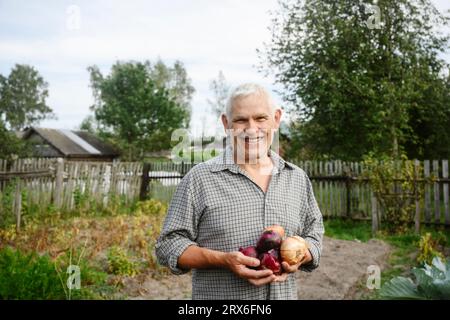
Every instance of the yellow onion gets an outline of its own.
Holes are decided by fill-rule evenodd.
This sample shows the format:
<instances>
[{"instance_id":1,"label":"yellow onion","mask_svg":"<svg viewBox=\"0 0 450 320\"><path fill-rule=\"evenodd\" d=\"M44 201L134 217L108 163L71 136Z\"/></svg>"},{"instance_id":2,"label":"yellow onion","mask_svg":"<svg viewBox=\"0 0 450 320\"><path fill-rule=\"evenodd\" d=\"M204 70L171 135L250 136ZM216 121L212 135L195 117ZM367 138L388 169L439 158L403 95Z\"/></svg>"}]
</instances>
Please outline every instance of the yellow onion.
<instances>
[{"instance_id":1,"label":"yellow onion","mask_svg":"<svg viewBox=\"0 0 450 320\"><path fill-rule=\"evenodd\" d=\"M282 261L286 262L290 265L294 265L299 263L303 258L306 253L306 250L308 250L308 244L305 239L298 236L293 236L287 238L282 242L280 250Z\"/></svg>"}]
</instances>

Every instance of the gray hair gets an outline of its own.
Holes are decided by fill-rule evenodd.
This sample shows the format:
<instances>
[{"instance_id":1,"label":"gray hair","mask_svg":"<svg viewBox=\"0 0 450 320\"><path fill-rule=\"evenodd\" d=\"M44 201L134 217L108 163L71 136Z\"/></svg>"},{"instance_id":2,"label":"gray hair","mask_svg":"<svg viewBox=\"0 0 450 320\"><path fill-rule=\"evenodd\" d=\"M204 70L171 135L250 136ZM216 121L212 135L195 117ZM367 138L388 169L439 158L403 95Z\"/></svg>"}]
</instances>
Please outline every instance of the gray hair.
<instances>
[{"instance_id":1,"label":"gray hair","mask_svg":"<svg viewBox=\"0 0 450 320\"><path fill-rule=\"evenodd\" d=\"M269 92L262 86L258 84L254 83L244 83L234 88L230 93L228 97L227 102L225 106L225 114L228 119L231 119L231 115L233 106L236 100L252 95L261 95L266 97L268 101L271 108L271 112L274 113L276 107L274 102Z\"/></svg>"}]
</instances>

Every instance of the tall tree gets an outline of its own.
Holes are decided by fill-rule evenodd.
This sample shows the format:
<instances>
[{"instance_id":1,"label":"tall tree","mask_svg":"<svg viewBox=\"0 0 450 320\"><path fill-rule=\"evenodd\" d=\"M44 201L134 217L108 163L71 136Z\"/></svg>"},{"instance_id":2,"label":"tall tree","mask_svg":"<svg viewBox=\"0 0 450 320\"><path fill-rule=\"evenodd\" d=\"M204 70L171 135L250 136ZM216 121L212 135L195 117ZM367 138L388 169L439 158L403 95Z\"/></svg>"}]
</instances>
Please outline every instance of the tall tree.
<instances>
[{"instance_id":1,"label":"tall tree","mask_svg":"<svg viewBox=\"0 0 450 320\"><path fill-rule=\"evenodd\" d=\"M46 103L46 99L48 96L48 84L33 66L16 64L7 77L0 75L0 113L6 124L10 129L19 130L27 126L38 124L41 120L54 117L52 110Z\"/></svg>"},{"instance_id":2,"label":"tall tree","mask_svg":"<svg viewBox=\"0 0 450 320\"><path fill-rule=\"evenodd\" d=\"M219 71L218 77L210 81L209 87L213 95L213 99L207 99L207 101L215 115L218 117L224 112L225 107L228 95L230 90L230 86L227 82L225 77L222 71Z\"/></svg>"},{"instance_id":3,"label":"tall tree","mask_svg":"<svg viewBox=\"0 0 450 320\"><path fill-rule=\"evenodd\" d=\"M300 123L293 128L300 131L297 135L305 146L317 157L336 157L344 159L359 159L367 153L397 155L405 149L411 156L416 149L432 150L438 141L430 137L438 135L450 144L450 132L443 129L450 119L446 117L434 120L440 122L440 126L427 131L422 128L423 120L430 116L427 101L432 100L434 111L448 115L449 103L444 89L446 81L444 75L448 70L448 65L437 55L447 49L448 37L436 31L448 22L448 18L439 13L428 0L380 0L376 2L347 0L282 0L279 11L273 16L272 39L261 53L266 72L275 72L276 80L285 87L284 98L293 106L292 111L299 117Z\"/></svg>"},{"instance_id":4,"label":"tall tree","mask_svg":"<svg viewBox=\"0 0 450 320\"><path fill-rule=\"evenodd\" d=\"M186 109L178 104L171 96L169 90L157 84L152 75L152 69L150 63L130 62L117 62L112 66L111 73L106 76L102 75L98 67L94 66L89 67L91 81L95 102L93 109L98 123L103 134L113 140L123 150L127 150L125 157L131 160L141 158L146 151L159 150L170 146L171 134L173 130L181 127L185 121L187 114Z\"/></svg>"},{"instance_id":5,"label":"tall tree","mask_svg":"<svg viewBox=\"0 0 450 320\"><path fill-rule=\"evenodd\" d=\"M174 62L173 66L168 66L159 58L158 61L153 65L147 62L149 66L151 77L157 86L168 89L169 97L175 101L178 105L184 109L187 115L183 122L183 127L188 128L190 123L191 107L191 103L192 97L195 92L195 88L193 87L192 82L188 75L183 63L178 60Z\"/></svg>"}]
</instances>

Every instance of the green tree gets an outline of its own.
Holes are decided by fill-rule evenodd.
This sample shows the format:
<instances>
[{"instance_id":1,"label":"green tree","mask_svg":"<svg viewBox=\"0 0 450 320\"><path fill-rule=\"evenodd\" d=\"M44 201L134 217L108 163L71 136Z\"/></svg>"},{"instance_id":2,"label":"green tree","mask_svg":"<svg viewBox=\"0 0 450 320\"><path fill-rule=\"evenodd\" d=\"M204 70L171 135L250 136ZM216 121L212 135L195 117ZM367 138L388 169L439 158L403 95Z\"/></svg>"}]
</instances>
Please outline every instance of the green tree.
<instances>
[{"instance_id":1,"label":"green tree","mask_svg":"<svg viewBox=\"0 0 450 320\"><path fill-rule=\"evenodd\" d=\"M37 71L32 66L16 64L10 73L8 77L0 76L0 114L6 125L13 130L19 130L31 125L38 124L41 120L54 117L52 110L46 103L46 99L48 96L48 84Z\"/></svg>"},{"instance_id":2,"label":"green tree","mask_svg":"<svg viewBox=\"0 0 450 320\"><path fill-rule=\"evenodd\" d=\"M449 72L448 66L438 55L448 48L448 35L441 35L437 30L448 23L448 18L438 12L428 0L378 0L375 7L372 1L336 0L282 0L279 11L274 14L271 40L260 53L265 71L274 72L276 81L285 87L284 97L292 106L291 112L299 118L299 123L292 128L299 132L293 135L302 140L298 145L302 145L316 157L334 157L350 160L356 160L369 153L398 157L400 152L405 151L411 156L438 155L429 150L439 150L439 156L449 156L450 135L449 126L448 80L444 75Z\"/></svg>"},{"instance_id":3,"label":"green tree","mask_svg":"<svg viewBox=\"0 0 450 320\"><path fill-rule=\"evenodd\" d=\"M185 110L186 116L183 122L183 127L188 128L190 123L191 107L191 103L192 97L195 92L195 88L193 87L192 82L188 75L183 63L178 60L174 62L173 66L168 66L159 58L158 61L152 66L148 61L151 77L157 86L165 88L168 90L169 96L172 99L181 107Z\"/></svg>"},{"instance_id":4,"label":"green tree","mask_svg":"<svg viewBox=\"0 0 450 320\"><path fill-rule=\"evenodd\" d=\"M98 130L97 126L96 125L95 117L92 115L87 115L82 121L79 127L81 131L86 131L90 133L95 134Z\"/></svg>"},{"instance_id":5,"label":"green tree","mask_svg":"<svg viewBox=\"0 0 450 320\"><path fill-rule=\"evenodd\" d=\"M117 62L112 67L110 74L106 76L102 75L98 67L94 66L89 67L91 82L95 103L92 107L101 132L106 137L117 144L121 149L127 151L124 156L130 160L138 159L144 156L145 151L161 150L170 146L171 134L173 130L182 126L188 115L187 110L172 98L168 89L157 84L152 75L152 69L150 63L130 62Z\"/></svg>"}]
</instances>

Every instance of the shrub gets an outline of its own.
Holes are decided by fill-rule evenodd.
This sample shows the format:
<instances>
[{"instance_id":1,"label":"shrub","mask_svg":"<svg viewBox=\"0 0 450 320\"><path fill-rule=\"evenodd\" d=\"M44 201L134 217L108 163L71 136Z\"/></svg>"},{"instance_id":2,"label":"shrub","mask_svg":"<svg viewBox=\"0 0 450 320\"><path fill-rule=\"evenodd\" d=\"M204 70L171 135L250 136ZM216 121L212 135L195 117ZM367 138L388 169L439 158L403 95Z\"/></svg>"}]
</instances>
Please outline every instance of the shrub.
<instances>
[{"instance_id":1,"label":"shrub","mask_svg":"<svg viewBox=\"0 0 450 320\"><path fill-rule=\"evenodd\" d=\"M127 254L121 247L114 246L109 249L108 253L108 257L109 271L110 272L117 275L124 275L133 276L137 274L137 267L135 263L131 261Z\"/></svg>"},{"instance_id":2,"label":"shrub","mask_svg":"<svg viewBox=\"0 0 450 320\"><path fill-rule=\"evenodd\" d=\"M397 160L386 157L378 159L371 156L367 156L364 161L366 168L362 177L368 178L371 187L383 212L383 219L387 222L383 224L389 233L403 233L407 231L409 223L413 220L415 209L415 199L421 200L424 194L424 184L419 182L419 174L423 168L413 162L415 161L408 160L406 156L402 156L401 159Z\"/></svg>"},{"instance_id":3,"label":"shrub","mask_svg":"<svg viewBox=\"0 0 450 320\"><path fill-rule=\"evenodd\" d=\"M438 246L445 246L446 242L446 238L443 234L439 234L439 235L436 239L432 238L431 233L427 233L422 236L419 242L419 254L417 260L419 264L431 264L434 257L438 257L442 259L444 258L443 254L439 251Z\"/></svg>"},{"instance_id":4,"label":"shrub","mask_svg":"<svg viewBox=\"0 0 450 320\"><path fill-rule=\"evenodd\" d=\"M40 256L35 253L25 254L8 247L0 250L0 299L65 299L66 297L64 289L55 269L54 264L48 256Z\"/></svg>"},{"instance_id":5,"label":"shrub","mask_svg":"<svg viewBox=\"0 0 450 320\"><path fill-rule=\"evenodd\" d=\"M137 215L163 215L165 214L167 210L167 206L161 202L153 199L152 199L144 201L138 202L137 207L135 213Z\"/></svg>"}]
</instances>

